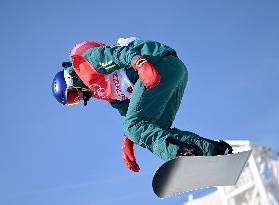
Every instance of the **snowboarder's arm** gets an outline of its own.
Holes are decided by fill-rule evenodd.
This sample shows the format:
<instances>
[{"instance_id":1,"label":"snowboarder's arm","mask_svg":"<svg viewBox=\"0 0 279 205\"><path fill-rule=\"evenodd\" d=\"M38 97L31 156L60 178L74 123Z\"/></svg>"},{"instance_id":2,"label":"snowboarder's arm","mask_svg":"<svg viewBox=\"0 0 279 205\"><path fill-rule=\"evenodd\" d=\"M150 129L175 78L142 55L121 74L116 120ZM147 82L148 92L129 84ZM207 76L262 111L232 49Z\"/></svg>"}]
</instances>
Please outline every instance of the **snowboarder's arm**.
<instances>
[{"instance_id":1,"label":"snowboarder's arm","mask_svg":"<svg viewBox=\"0 0 279 205\"><path fill-rule=\"evenodd\" d=\"M137 163L136 164L136 159L134 155L134 143L126 136L124 136L122 148L122 157L125 165L131 170L135 172L139 172L140 169Z\"/></svg>"},{"instance_id":2,"label":"snowboarder's arm","mask_svg":"<svg viewBox=\"0 0 279 205\"><path fill-rule=\"evenodd\" d=\"M126 116L126 115L129 105L130 100L128 99L121 101L117 100L113 100L111 103L110 101L110 105L114 108L118 110L121 116Z\"/></svg>"},{"instance_id":3,"label":"snowboarder's arm","mask_svg":"<svg viewBox=\"0 0 279 205\"><path fill-rule=\"evenodd\" d=\"M103 74L108 74L114 71L124 67L133 67L138 73L139 77L144 85L148 88L151 88L157 85L160 81L160 77L159 73L153 65L149 63L147 59L143 56L137 50L132 48L128 46L123 46L121 47L99 47L90 49L84 54L84 58L88 60L93 66L97 71Z\"/></svg>"},{"instance_id":4,"label":"snowboarder's arm","mask_svg":"<svg viewBox=\"0 0 279 205\"><path fill-rule=\"evenodd\" d=\"M123 46L118 51L116 56L118 56L119 64L122 64L123 66L130 67L132 66L137 72L139 77L141 81L147 88L151 88L159 84L160 80L160 74L152 64L148 62L147 58L143 56L136 50L127 46Z\"/></svg>"},{"instance_id":5,"label":"snowboarder's arm","mask_svg":"<svg viewBox=\"0 0 279 205\"><path fill-rule=\"evenodd\" d=\"M131 67L132 64L134 59L140 56L140 54L134 49L128 48L130 47L124 46L117 47L101 46L103 47L98 47L89 49L82 55L96 70L98 72L102 74L109 74L115 71L116 70L126 67Z\"/></svg>"},{"instance_id":6,"label":"snowboarder's arm","mask_svg":"<svg viewBox=\"0 0 279 205\"><path fill-rule=\"evenodd\" d=\"M119 62L123 64L123 66L129 67L132 66L138 73L139 77L141 81L147 88L151 88L159 84L160 80L160 75L159 73L153 65L149 63L147 59L134 49L131 48L127 46L123 46L118 52L118 58Z\"/></svg>"}]
</instances>

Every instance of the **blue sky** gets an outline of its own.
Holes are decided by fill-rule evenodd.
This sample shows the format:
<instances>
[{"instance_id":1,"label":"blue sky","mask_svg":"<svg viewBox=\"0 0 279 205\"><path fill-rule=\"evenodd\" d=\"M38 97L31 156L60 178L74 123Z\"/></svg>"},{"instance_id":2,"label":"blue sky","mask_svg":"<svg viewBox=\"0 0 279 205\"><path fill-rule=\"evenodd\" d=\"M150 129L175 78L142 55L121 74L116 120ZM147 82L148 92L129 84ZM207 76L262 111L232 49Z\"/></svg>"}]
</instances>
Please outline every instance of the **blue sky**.
<instances>
[{"instance_id":1,"label":"blue sky","mask_svg":"<svg viewBox=\"0 0 279 205\"><path fill-rule=\"evenodd\" d=\"M73 44L85 40L96 40L108 44L114 44L119 37L135 36L140 38L160 41L176 49L179 56L187 65L189 73L189 80L180 110L173 126L214 139L250 140L254 143L268 146L279 152L278 134L279 130L279 40L279 24L278 1L272 0L223 1L219 0L205 1L198 0L174 1L75 1L30 1L20 1L11 0L0 3L0 39L1 79L2 89L0 135L0 204L11 205L94 205L127 204L183 204L185 195L161 201L153 194L151 184L153 173L163 162L146 150L136 147L136 156L142 172L136 174L131 172L123 166L121 155L122 129L123 118L105 102L92 100L86 108L82 106L65 107L56 103L51 92L51 84L54 74L61 69L61 62L68 59L67 55Z\"/></svg>"}]
</instances>

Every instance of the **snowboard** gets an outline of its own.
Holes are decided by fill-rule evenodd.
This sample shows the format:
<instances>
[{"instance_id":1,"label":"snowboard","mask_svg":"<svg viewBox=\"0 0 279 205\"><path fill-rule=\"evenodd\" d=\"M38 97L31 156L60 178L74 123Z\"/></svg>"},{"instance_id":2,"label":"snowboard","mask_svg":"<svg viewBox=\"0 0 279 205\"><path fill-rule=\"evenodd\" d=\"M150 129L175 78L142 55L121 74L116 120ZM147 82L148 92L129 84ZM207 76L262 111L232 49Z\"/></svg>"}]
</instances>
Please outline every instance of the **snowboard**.
<instances>
[{"instance_id":1,"label":"snowboard","mask_svg":"<svg viewBox=\"0 0 279 205\"><path fill-rule=\"evenodd\" d=\"M156 172L153 178L152 183L154 193L160 198L165 198L185 192L203 188L211 187L216 186L231 186L236 184L241 174L244 167L252 152L252 150L249 150L233 154L213 156L188 156L178 157L169 161L165 162Z\"/></svg>"}]
</instances>

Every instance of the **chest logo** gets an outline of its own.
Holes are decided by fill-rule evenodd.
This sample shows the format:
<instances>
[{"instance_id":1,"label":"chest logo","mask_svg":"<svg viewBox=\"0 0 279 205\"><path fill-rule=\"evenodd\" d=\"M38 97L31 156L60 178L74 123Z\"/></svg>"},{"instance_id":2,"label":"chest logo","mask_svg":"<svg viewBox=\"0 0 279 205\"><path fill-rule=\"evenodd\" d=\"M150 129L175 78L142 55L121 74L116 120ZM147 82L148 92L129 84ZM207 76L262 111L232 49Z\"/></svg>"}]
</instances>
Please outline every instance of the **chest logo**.
<instances>
[{"instance_id":1,"label":"chest logo","mask_svg":"<svg viewBox=\"0 0 279 205\"><path fill-rule=\"evenodd\" d=\"M112 64L113 62L111 59L110 61L102 63L103 62L99 62L99 65L103 67L106 67Z\"/></svg>"},{"instance_id":2,"label":"chest logo","mask_svg":"<svg viewBox=\"0 0 279 205\"><path fill-rule=\"evenodd\" d=\"M110 61L102 63L103 62L99 62L99 65L106 70L109 70L117 66L115 63L114 64L112 60L110 60Z\"/></svg>"}]
</instances>

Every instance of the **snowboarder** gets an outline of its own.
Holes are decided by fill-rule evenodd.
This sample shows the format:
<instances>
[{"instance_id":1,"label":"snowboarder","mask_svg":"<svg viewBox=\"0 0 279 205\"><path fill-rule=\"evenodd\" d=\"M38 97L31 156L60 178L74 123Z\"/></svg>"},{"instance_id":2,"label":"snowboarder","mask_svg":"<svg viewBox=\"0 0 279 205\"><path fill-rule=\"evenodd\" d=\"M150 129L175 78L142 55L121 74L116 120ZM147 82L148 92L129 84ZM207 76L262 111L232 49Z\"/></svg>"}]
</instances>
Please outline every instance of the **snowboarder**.
<instances>
[{"instance_id":1,"label":"snowboarder","mask_svg":"<svg viewBox=\"0 0 279 205\"><path fill-rule=\"evenodd\" d=\"M141 40L134 38L118 39L118 44L114 46L107 46L101 43L90 41L84 41L74 46L70 53L70 61L62 63L64 69L55 75L52 85L52 92L57 101L65 105L77 104L83 99L85 107L90 98L102 99L107 101L125 117L124 124L124 134L122 150L122 157L126 166L131 170L137 172L140 170L135 158L133 149L134 143L142 147L147 149L164 160L169 160L179 156L206 156L230 154L232 150L231 146L222 140L216 141L204 138L194 133L188 131L184 131L171 127L180 105L188 77L187 69L184 64L178 57L176 51L170 47L155 41L145 40Z\"/></svg>"}]
</instances>

